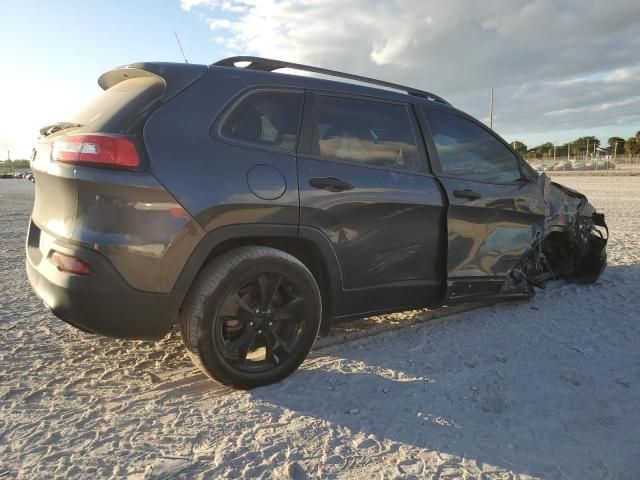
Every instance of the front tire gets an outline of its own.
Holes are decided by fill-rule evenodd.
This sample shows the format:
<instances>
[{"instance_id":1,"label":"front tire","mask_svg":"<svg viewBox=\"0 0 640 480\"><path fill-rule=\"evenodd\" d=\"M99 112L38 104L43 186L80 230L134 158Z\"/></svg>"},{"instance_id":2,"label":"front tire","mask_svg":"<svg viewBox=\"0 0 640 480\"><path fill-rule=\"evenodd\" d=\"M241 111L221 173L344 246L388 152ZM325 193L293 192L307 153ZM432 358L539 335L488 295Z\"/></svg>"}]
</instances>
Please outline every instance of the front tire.
<instances>
[{"instance_id":1,"label":"front tire","mask_svg":"<svg viewBox=\"0 0 640 480\"><path fill-rule=\"evenodd\" d=\"M277 382L296 370L308 354L318 334L322 315L320 291L314 277L304 264L290 254L270 247L252 246L234 249L214 260L200 272L185 300L181 313L181 323L183 340L194 363L208 376L218 382L240 388L251 388Z\"/></svg>"}]
</instances>

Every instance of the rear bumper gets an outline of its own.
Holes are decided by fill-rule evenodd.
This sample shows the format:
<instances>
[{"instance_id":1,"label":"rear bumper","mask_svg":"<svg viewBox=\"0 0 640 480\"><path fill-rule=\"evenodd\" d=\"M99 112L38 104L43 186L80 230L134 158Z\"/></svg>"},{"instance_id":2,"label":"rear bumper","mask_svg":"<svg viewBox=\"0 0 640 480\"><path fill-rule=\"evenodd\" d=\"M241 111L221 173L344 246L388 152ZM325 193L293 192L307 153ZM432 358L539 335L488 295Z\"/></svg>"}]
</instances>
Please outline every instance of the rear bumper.
<instances>
[{"instance_id":1,"label":"rear bumper","mask_svg":"<svg viewBox=\"0 0 640 480\"><path fill-rule=\"evenodd\" d=\"M58 318L84 331L117 338L148 340L160 339L168 333L177 314L183 295L177 291L167 294L146 292L134 289L122 278L109 261L98 253L89 249L64 244L56 240L47 245L44 252L40 245L41 231L31 222L26 247L26 263L28 278L35 292ZM89 264L92 274L85 276L80 276L60 271L48 260L52 250L79 258Z\"/></svg>"}]
</instances>

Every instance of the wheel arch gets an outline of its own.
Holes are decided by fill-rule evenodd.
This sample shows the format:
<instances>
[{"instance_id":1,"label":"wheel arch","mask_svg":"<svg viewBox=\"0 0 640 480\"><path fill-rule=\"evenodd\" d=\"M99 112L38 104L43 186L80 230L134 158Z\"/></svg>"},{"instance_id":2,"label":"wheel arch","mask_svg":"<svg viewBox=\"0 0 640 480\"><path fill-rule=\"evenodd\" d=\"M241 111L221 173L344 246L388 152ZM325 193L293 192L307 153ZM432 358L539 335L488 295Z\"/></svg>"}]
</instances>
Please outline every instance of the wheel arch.
<instances>
[{"instance_id":1,"label":"wheel arch","mask_svg":"<svg viewBox=\"0 0 640 480\"><path fill-rule=\"evenodd\" d=\"M182 292L181 305L200 271L213 259L235 248L243 246L267 246L287 252L297 258L310 270L317 282L321 292L323 308L323 315L320 333L326 334L331 326L335 304L339 300L342 287L342 277L337 258L329 241L321 231L311 227L299 227L297 225L251 224L226 226L210 231L204 236L190 256L176 283L175 290Z\"/></svg>"}]
</instances>

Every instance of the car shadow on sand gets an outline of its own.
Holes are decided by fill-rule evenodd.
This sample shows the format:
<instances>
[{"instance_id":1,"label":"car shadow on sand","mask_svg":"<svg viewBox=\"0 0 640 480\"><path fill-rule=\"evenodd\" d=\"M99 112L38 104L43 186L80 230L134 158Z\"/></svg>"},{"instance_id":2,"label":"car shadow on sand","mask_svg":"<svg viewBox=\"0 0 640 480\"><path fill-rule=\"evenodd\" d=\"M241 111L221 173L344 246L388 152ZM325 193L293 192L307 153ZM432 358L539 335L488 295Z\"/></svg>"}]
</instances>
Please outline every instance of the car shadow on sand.
<instances>
[{"instance_id":1,"label":"car shadow on sand","mask_svg":"<svg viewBox=\"0 0 640 480\"><path fill-rule=\"evenodd\" d=\"M594 313L597 290L612 287L624 297L634 288L631 280L640 278L640 265L611 266L598 284L575 289L571 284L527 306L498 305L413 327L410 336L395 332L362 342L326 349L305 364L299 371L281 383L251 391L252 399L275 416L286 410L311 419L309 428L318 429L318 435L330 435L329 447L346 449L356 456L367 453L330 433L347 429L350 437L371 438L376 443L399 443L416 448L416 457L447 454L455 456L453 463L470 458L475 465L545 478L631 478L640 468L636 439L640 426L637 373L640 362L640 331L634 319L634 305L619 307L616 319ZM571 306L571 318L556 303Z\"/></svg>"}]
</instances>

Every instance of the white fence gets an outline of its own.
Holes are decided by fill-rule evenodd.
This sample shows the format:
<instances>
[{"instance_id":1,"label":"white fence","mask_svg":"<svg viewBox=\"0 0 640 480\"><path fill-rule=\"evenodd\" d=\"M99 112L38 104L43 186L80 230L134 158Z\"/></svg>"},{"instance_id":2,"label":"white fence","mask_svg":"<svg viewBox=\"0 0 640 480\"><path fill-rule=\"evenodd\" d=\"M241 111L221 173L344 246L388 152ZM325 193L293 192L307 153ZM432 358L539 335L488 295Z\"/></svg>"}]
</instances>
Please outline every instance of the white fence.
<instances>
[{"instance_id":1,"label":"white fence","mask_svg":"<svg viewBox=\"0 0 640 480\"><path fill-rule=\"evenodd\" d=\"M526 158L528 163L538 170L551 171L569 171L573 170L577 171L600 170L640 170L640 155L621 155L607 158L581 155L577 157L562 157L556 156L556 158L551 157L537 158Z\"/></svg>"}]
</instances>

